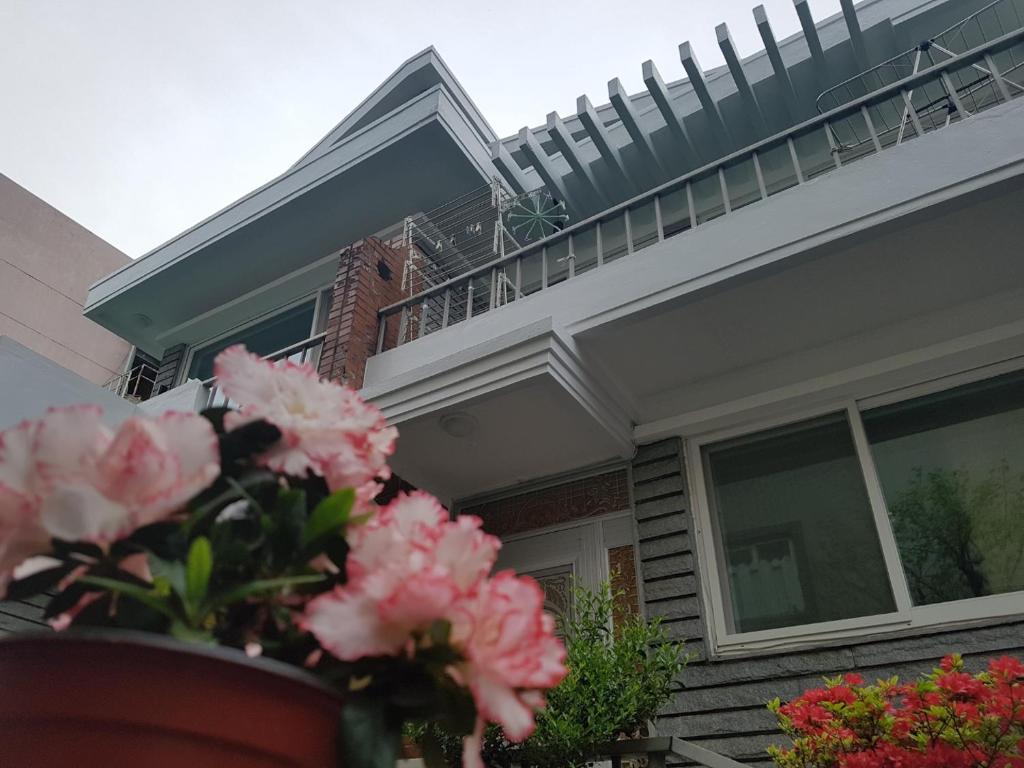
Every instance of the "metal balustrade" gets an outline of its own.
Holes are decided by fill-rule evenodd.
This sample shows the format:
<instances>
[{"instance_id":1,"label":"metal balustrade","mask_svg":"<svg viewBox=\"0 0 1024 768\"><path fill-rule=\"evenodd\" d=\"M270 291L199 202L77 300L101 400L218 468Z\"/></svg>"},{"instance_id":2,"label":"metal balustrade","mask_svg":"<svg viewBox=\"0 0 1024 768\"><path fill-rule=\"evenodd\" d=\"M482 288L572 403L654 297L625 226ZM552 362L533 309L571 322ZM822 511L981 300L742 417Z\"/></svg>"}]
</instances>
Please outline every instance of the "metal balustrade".
<instances>
[{"instance_id":1,"label":"metal balustrade","mask_svg":"<svg viewBox=\"0 0 1024 768\"><path fill-rule=\"evenodd\" d=\"M649 768L664 768L670 758L674 763L681 760L707 768L744 768L743 764L693 743L677 737L667 736L646 738L614 742L605 746L597 751L596 758L610 760L612 768L622 768L623 759L645 759Z\"/></svg>"},{"instance_id":2,"label":"metal balustrade","mask_svg":"<svg viewBox=\"0 0 1024 768\"><path fill-rule=\"evenodd\" d=\"M157 370L154 366L142 363L121 374L113 377L105 383L103 388L122 398L136 403L148 399L151 395L154 387Z\"/></svg>"},{"instance_id":3,"label":"metal balustrade","mask_svg":"<svg viewBox=\"0 0 1024 768\"><path fill-rule=\"evenodd\" d=\"M272 361L288 361L298 364L309 364L316 370L326 333L319 333L307 339L265 356L264 359ZM209 392L206 407L229 407L235 405L217 385L216 377L212 377L202 383Z\"/></svg>"},{"instance_id":4,"label":"metal balustrade","mask_svg":"<svg viewBox=\"0 0 1024 768\"><path fill-rule=\"evenodd\" d=\"M657 243L843 167L849 163L945 127L1024 93L1024 84L1018 71L1024 50L1023 27L838 105L829 111L707 165L521 249L379 310L378 353L503 307Z\"/></svg>"}]
</instances>

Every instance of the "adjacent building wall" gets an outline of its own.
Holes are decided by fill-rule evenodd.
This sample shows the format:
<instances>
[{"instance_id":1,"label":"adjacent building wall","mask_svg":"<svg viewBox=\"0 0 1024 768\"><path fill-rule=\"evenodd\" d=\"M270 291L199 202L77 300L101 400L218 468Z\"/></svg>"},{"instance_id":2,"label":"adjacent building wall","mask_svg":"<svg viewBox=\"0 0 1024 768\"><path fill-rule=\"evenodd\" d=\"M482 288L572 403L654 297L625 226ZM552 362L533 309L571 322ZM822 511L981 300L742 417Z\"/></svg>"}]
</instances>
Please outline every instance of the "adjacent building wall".
<instances>
[{"instance_id":1,"label":"adjacent building wall","mask_svg":"<svg viewBox=\"0 0 1024 768\"><path fill-rule=\"evenodd\" d=\"M680 440L673 439L639 447L633 465L634 499L646 614L662 616L673 637L685 639L696 658L683 673L683 687L665 708L657 725L659 733L678 735L714 751L754 765L771 766L764 749L769 744L787 744L764 704L776 696L785 700L821 683L822 676L857 670L868 680L898 675L910 679L933 668L945 653L962 652L970 669L980 669L989 656L1024 654L1024 615L983 621L957 627L911 630L826 642L809 649L751 653L743 656L716 659L706 646L705 616L698 587L699 570L691 540L690 508Z\"/></svg>"},{"instance_id":2,"label":"adjacent building wall","mask_svg":"<svg viewBox=\"0 0 1024 768\"><path fill-rule=\"evenodd\" d=\"M131 261L127 256L0 173L0 334L8 336L94 383L101 385L120 372L130 349L129 344L82 315L83 303L91 283Z\"/></svg>"},{"instance_id":3,"label":"adjacent building wall","mask_svg":"<svg viewBox=\"0 0 1024 768\"><path fill-rule=\"evenodd\" d=\"M113 426L138 412L136 405L106 390L23 345L14 339L0 335L0 431L23 420L42 416L49 407L87 403L99 405L103 408L107 424Z\"/></svg>"}]
</instances>

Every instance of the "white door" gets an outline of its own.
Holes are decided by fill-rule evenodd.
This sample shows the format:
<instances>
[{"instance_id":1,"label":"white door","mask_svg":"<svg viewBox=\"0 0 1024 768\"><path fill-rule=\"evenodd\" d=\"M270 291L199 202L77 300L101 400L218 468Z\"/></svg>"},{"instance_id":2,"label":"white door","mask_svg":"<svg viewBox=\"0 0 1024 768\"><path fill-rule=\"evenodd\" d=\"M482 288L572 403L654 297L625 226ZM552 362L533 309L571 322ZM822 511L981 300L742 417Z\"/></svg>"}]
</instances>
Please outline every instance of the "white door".
<instances>
[{"instance_id":1,"label":"white door","mask_svg":"<svg viewBox=\"0 0 1024 768\"><path fill-rule=\"evenodd\" d=\"M631 522L629 516L619 516L582 522L553 529L534 531L505 538L499 554L495 570L512 569L518 573L533 576L544 588L547 610L556 616L572 618L572 591L575 584L593 590L609 578L608 548L632 542Z\"/></svg>"}]
</instances>

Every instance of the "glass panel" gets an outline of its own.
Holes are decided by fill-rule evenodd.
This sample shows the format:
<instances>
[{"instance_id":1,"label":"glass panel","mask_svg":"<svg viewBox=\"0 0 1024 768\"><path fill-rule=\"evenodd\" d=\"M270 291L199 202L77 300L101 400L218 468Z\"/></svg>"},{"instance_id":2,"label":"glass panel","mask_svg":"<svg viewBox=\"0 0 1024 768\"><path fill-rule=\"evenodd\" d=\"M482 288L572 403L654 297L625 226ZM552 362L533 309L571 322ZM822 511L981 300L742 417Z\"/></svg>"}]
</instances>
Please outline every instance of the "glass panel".
<instances>
[{"instance_id":1,"label":"glass panel","mask_svg":"<svg viewBox=\"0 0 1024 768\"><path fill-rule=\"evenodd\" d=\"M591 269L597 265L597 228L594 226L573 234L573 250L575 262L574 271L578 275Z\"/></svg>"},{"instance_id":2,"label":"glass panel","mask_svg":"<svg viewBox=\"0 0 1024 768\"><path fill-rule=\"evenodd\" d=\"M845 414L840 413L704 447L704 458L720 565L727 583L722 585L730 632L745 632L888 613L896 610L862 474Z\"/></svg>"},{"instance_id":3,"label":"glass panel","mask_svg":"<svg viewBox=\"0 0 1024 768\"><path fill-rule=\"evenodd\" d=\"M558 241L552 243L547 246L546 252L548 275L548 286L552 286L566 280L569 274L569 247L568 236Z\"/></svg>"},{"instance_id":4,"label":"glass panel","mask_svg":"<svg viewBox=\"0 0 1024 768\"><path fill-rule=\"evenodd\" d=\"M514 260L497 269L496 306L503 306L516 300L515 279L515 270L516 266Z\"/></svg>"},{"instance_id":5,"label":"glass panel","mask_svg":"<svg viewBox=\"0 0 1024 768\"><path fill-rule=\"evenodd\" d=\"M451 325L466 320L468 296L468 281L457 284L451 288L451 298L449 312L448 324Z\"/></svg>"},{"instance_id":6,"label":"glass panel","mask_svg":"<svg viewBox=\"0 0 1024 768\"><path fill-rule=\"evenodd\" d=\"M542 256L540 249L521 258L521 293L525 296L540 290L542 286L542 264L541 260Z\"/></svg>"},{"instance_id":7,"label":"glass panel","mask_svg":"<svg viewBox=\"0 0 1024 768\"><path fill-rule=\"evenodd\" d=\"M1024 589L1024 376L1016 374L869 411L863 417L913 601L917 604L930 604Z\"/></svg>"},{"instance_id":8,"label":"glass panel","mask_svg":"<svg viewBox=\"0 0 1024 768\"><path fill-rule=\"evenodd\" d=\"M197 378L203 381L213 376L213 359L227 347L240 343L245 344L249 351L262 356L271 354L310 337L314 319L315 302L311 301L282 312L262 321L249 326L201 348L194 353L188 369L188 378Z\"/></svg>"},{"instance_id":9,"label":"glass panel","mask_svg":"<svg viewBox=\"0 0 1024 768\"><path fill-rule=\"evenodd\" d=\"M764 178L767 192L770 196L796 185L798 182L788 145L783 143L759 154L759 160Z\"/></svg>"},{"instance_id":10,"label":"glass panel","mask_svg":"<svg viewBox=\"0 0 1024 768\"><path fill-rule=\"evenodd\" d=\"M716 172L691 184L694 201L695 214L698 225L723 215L724 209L722 200L720 180Z\"/></svg>"},{"instance_id":11,"label":"glass panel","mask_svg":"<svg viewBox=\"0 0 1024 768\"><path fill-rule=\"evenodd\" d=\"M472 316L475 317L489 311L491 300L491 273L487 272L470 279L472 286Z\"/></svg>"},{"instance_id":12,"label":"glass panel","mask_svg":"<svg viewBox=\"0 0 1024 768\"><path fill-rule=\"evenodd\" d=\"M796 152L805 179L810 179L835 169L834 162L827 136L823 127L818 127L807 133L794 138Z\"/></svg>"},{"instance_id":13,"label":"glass panel","mask_svg":"<svg viewBox=\"0 0 1024 768\"><path fill-rule=\"evenodd\" d=\"M828 125L843 163L851 162L875 151L869 130L862 113L858 112Z\"/></svg>"},{"instance_id":14,"label":"glass panel","mask_svg":"<svg viewBox=\"0 0 1024 768\"><path fill-rule=\"evenodd\" d=\"M630 209L630 223L633 251L637 251L658 241L658 236L654 204L653 200L645 204Z\"/></svg>"},{"instance_id":15,"label":"glass panel","mask_svg":"<svg viewBox=\"0 0 1024 768\"><path fill-rule=\"evenodd\" d=\"M736 210L749 204L760 200L760 191L758 186L754 167L752 159L747 159L736 164L725 168L724 172L732 210Z\"/></svg>"},{"instance_id":16,"label":"glass panel","mask_svg":"<svg viewBox=\"0 0 1024 768\"><path fill-rule=\"evenodd\" d=\"M609 262L621 257L627 253L626 231L624 213L601 222L602 249L604 262Z\"/></svg>"},{"instance_id":17,"label":"glass panel","mask_svg":"<svg viewBox=\"0 0 1024 768\"><path fill-rule=\"evenodd\" d=\"M691 225L685 186L676 191L660 196L660 205L662 217L663 234L666 239L689 229Z\"/></svg>"}]
</instances>

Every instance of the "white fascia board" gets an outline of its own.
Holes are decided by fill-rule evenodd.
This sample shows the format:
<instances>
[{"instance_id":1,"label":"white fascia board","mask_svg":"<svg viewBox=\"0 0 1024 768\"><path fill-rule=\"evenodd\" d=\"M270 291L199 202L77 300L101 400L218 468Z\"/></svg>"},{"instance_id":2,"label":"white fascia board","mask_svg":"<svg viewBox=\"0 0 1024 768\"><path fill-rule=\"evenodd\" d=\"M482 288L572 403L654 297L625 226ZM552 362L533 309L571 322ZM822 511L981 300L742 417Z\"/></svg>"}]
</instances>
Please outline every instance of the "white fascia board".
<instances>
[{"instance_id":1,"label":"white fascia board","mask_svg":"<svg viewBox=\"0 0 1024 768\"><path fill-rule=\"evenodd\" d=\"M622 456L628 458L632 453L632 424L629 418L586 369L572 341L557 329L548 317L504 334L486 343L466 348L405 373L366 387L359 394L379 407L387 420L396 425L470 400L505 391L539 377L549 376L560 385L617 444Z\"/></svg>"},{"instance_id":2,"label":"white fascia board","mask_svg":"<svg viewBox=\"0 0 1024 768\"><path fill-rule=\"evenodd\" d=\"M322 139L292 166L296 168L323 154L340 141L352 130L352 126L360 121L403 82L419 70L428 67L434 70L441 84L466 116L474 131L482 142L489 144L496 139L496 134L469 95L433 46L430 46L405 61L382 83L367 96L357 107L344 118Z\"/></svg>"},{"instance_id":3,"label":"white fascia board","mask_svg":"<svg viewBox=\"0 0 1024 768\"><path fill-rule=\"evenodd\" d=\"M441 110L454 111L446 93L440 86L435 86L420 96L348 137L316 160L287 172L216 213L140 258L93 284L90 288L84 310L87 315L108 300L146 279L200 251L211 244L314 188L352 168L438 118Z\"/></svg>"}]
</instances>

